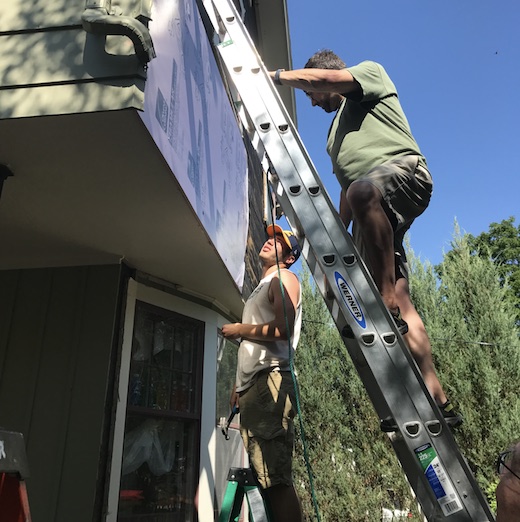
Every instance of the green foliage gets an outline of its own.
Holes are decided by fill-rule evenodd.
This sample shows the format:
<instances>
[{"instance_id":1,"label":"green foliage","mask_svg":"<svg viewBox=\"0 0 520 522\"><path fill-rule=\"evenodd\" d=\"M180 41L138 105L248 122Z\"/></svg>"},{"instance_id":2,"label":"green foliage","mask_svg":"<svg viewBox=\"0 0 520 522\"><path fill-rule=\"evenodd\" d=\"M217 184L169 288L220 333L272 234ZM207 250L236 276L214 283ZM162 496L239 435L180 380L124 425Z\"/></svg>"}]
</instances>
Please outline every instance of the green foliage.
<instances>
[{"instance_id":1,"label":"green foliage","mask_svg":"<svg viewBox=\"0 0 520 522\"><path fill-rule=\"evenodd\" d=\"M459 235L452 241L452 250L447 254L438 270L440 281L436 280L433 269L430 265L423 266L412 256L410 281L413 289L413 299L422 316L431 339L436 368L447 394L458 404L465 417L465 424L456 433L457 442L475 473L478 481L484 491L491 490L496 480L494 465L497 454L518 437L520 421L520 398L518 394L518 383L520 379L520 343L515 322L516 311L509 297L509 290L501 284L503 280L500 268L488 257L475 256L470 245L471 237Z\"/></svg>"},{"instance_id":2,"label":"green foliage","mask_svg":"<svg viewBox=\"0 0 520 522\"><path fill-rule=\"evenodd\" d=\"M496 479L494 465L497 454L518 438L520 422L520 398L518 392L520 377L520 344L515 305L512 301L510 281L512 269L506 275L494 255L476 255L475 238L456 231L452 246L441 264L435 268L409 253L412 298L425 323L431 339L435 364L441 381L448 395L464 414L465 424L455 432L455 438L494 510ZM302 280L304 325L295 360L300 390L304 436L314 477L314 490L322 521L380 521L382 507L410 508L418 516L406 481L388 439L379 431L379 422L362 384L319 293L315 289L307 270L300 274ZM295 482L302 501L306 520L316 520L301 441L295 459Z\"/></svg>"},{"instance_id":3,"label":"green foliage","mask_svg":"<svg viewBox=\"0 0 520 522\"><path fill-rule=\"evenodd\" d=\"M487 488L484 489L484 492L489 501L490 508L495 514L497 509L496 492L497 487L499 482L499 478L495 476L495 478L491 480L488 484Z\"/></svg>"},{"instance_id":4,"label":"green foliage","mask_svg":"<svg viewBox=\"0 0 520 522\"><path fill-rule=\"evenodd\" d=\"M468 243L472 253L491 259L497 267L501 283L508 289L514 300L518 309L517 314L517 319L520 323L520 225L516 228L514 224L515 218L512 217L499 223L492 223L489 227L489 232L484 232L477 236L467 235Z\"/></svg>"},{"instance_id":5,"label":"green foliage","mask_svg":"<svg viewBox=\"0 0 520 522\"><path fill-rule=\"evenodd\" d=\"M379 421L321 296L314 288L307 271L300 275L302 280L304 321L301 338L295 359L301 398L301 415L310 463L314 474L314 488L322 521L364 521L371 522L380 520L382 507L392 508L396 505L410 508L413 504L410 492L388 439L379 429ZM303 455L303 445L300 441L296 448L295 469L295 482L302 500L306 520L315 520L309 483Z\"/></svg>"}]
</instances>

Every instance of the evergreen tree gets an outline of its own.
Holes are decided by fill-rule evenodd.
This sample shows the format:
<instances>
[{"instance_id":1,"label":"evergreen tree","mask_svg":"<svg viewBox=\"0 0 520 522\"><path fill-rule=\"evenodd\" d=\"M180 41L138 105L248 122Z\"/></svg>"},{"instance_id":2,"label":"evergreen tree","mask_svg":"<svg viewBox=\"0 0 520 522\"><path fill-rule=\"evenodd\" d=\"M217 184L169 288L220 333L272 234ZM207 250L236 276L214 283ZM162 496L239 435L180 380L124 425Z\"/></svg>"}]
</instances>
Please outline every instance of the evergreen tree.
<instances>
[{"instance_id":1,"label":"evergreen tree","mask_svg":"<svg viewBox=\"0 0 520 522\"><path fill-rule=\"evenodd\" d=\"M423 265L411 254L411 277L412 297L424 321L432 342L435 363L442 383L449 396L459 404L467 422L456 433L457 442L474 471L483 491L493 491L496 480L494 465L497 454L519 436L520 414L520 398L518 392L520 377L520 344L515 323L516 312L508 296L508 287L501 284L504 279L499 265L494 264L490 257L474 256L470 236L461 236L457 230L451 249L437 268L438 280L431 265Z\"/></svg>"},{"instance_id":2,"label":"evergreen tree","mask_svg":"<svg viewBox=\"0 0 520 522\"><path fill-rule=\"evenodd\" d=\"M489 232L484 232L477 236L468 235L468 243L471 249L472 253L486 257L490 257L498 268L501 282L505 287L509 289L517 307L517 321L520 322L520 225L516 228L514 224L515 218L511 217L499 223L492 223L489 227Z\"/></svg>"},{"instance_id":3,"label":"evergreen tree","mask_svg":"<svg viewBox=\"0 0 520 522\"><path fill-rule=\"evenodd\" d=\"M431 339L436 367L448 396L458 404L465 416L465 424L455 432L455 438L492 505L497 480L494 464L497 454L519 436L520 406L518 387L520 380L520 343L515 322L516 311L509 298L510 292L500 267L488 256L476 256L470 235L462 236L457 230L450 250L437 268L422 262L411 252L409 256L412 298L425 323ZM307 270L300 274L302 280L304 320L301 339L295 360L301 397L301 412L308 455L314 476L314 490L322 521L380 521L382 507L411 508L417 516L407 483L388 439L379 431L379 421L320 294L316 291ZM303 457L304 447L300 441L295 460L295 482L302 500L306 520L315 520L309 481Z\"/></svg>"}]
</instances>

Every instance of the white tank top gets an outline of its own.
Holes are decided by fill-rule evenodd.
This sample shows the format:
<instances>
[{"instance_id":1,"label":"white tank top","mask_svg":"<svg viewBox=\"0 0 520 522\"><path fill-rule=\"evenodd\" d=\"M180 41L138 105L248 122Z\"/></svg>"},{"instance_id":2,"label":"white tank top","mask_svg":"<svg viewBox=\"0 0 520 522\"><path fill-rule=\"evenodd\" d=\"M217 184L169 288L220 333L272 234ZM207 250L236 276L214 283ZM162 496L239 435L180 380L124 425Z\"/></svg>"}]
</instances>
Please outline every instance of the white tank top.
<instances>
[{"instance_id":1,"label":"white tank top","mask_svg":"<svg viewBox=\"0 0 520 522\"><path fill-rule=\"evenodd\" d=\"M250 387L255 382L258 372L271 368L278 368L282 371L288 371L290 367L290 356L293 356L299 340L301 328L301 287L295 312L295 319L293 333L290 340L290 349L288 340L268 341L262 341L242 340L238 352L238 358L236 380L236 388L237 392L243 391ZM262 324L272 321L275 317L273 304L269 300L269 287L273 277L278 277L278 271L274 271L260 281L258 285L249 297L245 305L242 316L242 323L247 324ZM285 298L290 299L286 294Z\"/></svg>"}]
</instances>

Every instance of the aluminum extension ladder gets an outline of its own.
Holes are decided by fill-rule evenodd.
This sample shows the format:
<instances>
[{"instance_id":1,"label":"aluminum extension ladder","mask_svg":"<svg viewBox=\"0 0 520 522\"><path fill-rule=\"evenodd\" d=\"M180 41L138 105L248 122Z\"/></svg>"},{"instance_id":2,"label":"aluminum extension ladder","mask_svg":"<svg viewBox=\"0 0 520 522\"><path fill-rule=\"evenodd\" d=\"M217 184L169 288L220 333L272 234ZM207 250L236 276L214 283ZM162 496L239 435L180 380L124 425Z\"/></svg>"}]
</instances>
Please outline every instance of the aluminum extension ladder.
<instances>
[{"instance_id":1,"label":"aluminum extension ladder","mask_svg":"<svg viewBox=\"0 0 520 522\"><path fill-rule=\"evenodd\" d=\"M203 0L206 12L215 32L214 42L232 85L236 88L240 118L263 164L270 173L270 182L286 217L302 248L302 253L326 302L348 351L380 418L393 417L399 429L388 436L427 521L472 522L494 521L489 507L438 408L426 388L418 368L381 299L379 292L340 219L259 55L231 0Z\"/></svg>"}]
</instances>

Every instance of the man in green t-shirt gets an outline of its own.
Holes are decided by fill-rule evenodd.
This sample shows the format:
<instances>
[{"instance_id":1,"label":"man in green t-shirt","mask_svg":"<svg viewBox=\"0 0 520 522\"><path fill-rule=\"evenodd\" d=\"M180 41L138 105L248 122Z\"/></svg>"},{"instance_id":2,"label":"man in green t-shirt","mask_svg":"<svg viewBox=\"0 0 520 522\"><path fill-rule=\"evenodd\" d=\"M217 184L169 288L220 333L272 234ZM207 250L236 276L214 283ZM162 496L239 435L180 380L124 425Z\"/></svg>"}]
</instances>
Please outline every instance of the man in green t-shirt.
<instances>
[{"instance_id":1,"label":"man in green t-shirt","mask_svg":"<svg viewBox=\"0 0 520 522\"><path fill-rule=\"evenodd\" d=\"M410 298L407 263L403 243L404 235L414 221L428 206L433 186L426 162L412 134L406 117L400 104L395 86L383 67L378 63L367 61L350 68L331 50L323 50L312 56L303 69L286 71L280 69L270 74L276 84L304 90L314 106L318 106L328 113L336 113L330 128L327 141L327 150L331 158L334 172L341 186L339 215L347 228L352 224L352 233L355 244L370 270L384 302L394 319L421 371L426 385L442 411L448 424L455 427L463 423L462 416L455 412L440 383L433 364L431 345L423 323ZM392 431L395 425L389 424L387 431Z\"/></svg>"}]
</instances>

